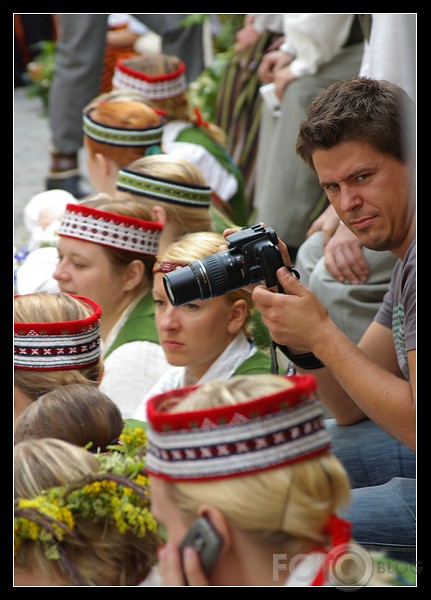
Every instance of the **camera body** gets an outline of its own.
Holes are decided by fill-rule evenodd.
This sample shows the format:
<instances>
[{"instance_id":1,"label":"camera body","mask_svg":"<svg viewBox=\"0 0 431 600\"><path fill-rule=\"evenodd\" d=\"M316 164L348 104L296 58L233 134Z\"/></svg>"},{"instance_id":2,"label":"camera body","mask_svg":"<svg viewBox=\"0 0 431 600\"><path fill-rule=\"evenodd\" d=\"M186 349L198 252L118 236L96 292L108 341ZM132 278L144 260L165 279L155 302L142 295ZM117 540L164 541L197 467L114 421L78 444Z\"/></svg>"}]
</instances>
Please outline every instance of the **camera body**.
<instances>
[{"instance_id":1,"label":"camera body","mask_svg":"<svg viewBox=\"0 0 431 600\"><path fill-rule=\"evenodd\" d=\"M226 237L228 249L192 262L183 268L166 274L163 281L166 292L172 305L179 306L198 299L203 300L225 294L250 284L263 283L269 288L278 284L276 272L283 264L282 256L277 245L278 241L275 231L271 228L257 224L250 227L246 227L237 232Z\"/></svg>"}]
</instances>

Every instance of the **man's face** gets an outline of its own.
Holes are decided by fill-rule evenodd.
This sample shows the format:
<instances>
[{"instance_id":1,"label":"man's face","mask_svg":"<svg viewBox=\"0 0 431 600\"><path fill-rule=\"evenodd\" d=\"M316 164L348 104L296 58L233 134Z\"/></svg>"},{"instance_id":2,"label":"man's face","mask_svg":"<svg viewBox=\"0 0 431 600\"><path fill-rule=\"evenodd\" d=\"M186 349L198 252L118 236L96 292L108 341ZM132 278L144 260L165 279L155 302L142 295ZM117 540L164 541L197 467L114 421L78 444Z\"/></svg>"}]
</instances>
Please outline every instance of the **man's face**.
<instances>
[{"instance_id":1,"label":"man's face","mask_svg":"<svg viewBox=\"0 0 431 600\"><path fill-rule=\"evenodd\" d=\"M318 149L313 152L313 161L321 185L340 218L359 239L364 246L377 251L390 250L398 256L403 256L411 240L414 229L415 206L412 200L408 166L395 158L379 151L365 141L346 141L326 150Z\"/></svg>"}]
</instances>

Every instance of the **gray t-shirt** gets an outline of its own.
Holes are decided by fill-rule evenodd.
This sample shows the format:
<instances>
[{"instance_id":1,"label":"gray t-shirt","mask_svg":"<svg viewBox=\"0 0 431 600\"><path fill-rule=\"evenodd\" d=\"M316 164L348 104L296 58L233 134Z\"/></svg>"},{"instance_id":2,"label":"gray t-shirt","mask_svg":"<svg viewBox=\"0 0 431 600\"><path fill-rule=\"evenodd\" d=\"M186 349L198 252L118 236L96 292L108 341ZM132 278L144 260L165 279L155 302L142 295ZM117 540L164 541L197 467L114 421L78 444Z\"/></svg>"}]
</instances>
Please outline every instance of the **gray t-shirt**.
<instances>
[{"instance_id":1,"label":"gray t-shirt","mask_svg":"<svg viewBox=\"0 0 431 600\"><path fill-rule=\"evenodd\" d=\"M384 296L382 304L375 317L376 321L385 326L392 329L393 337L399 366L406 380L410 381L410 376L407 355L408 351L416 348L416 238L410 245L404 259L397 261L393 271L388 291Z\"/></svg>"}]
</instances>

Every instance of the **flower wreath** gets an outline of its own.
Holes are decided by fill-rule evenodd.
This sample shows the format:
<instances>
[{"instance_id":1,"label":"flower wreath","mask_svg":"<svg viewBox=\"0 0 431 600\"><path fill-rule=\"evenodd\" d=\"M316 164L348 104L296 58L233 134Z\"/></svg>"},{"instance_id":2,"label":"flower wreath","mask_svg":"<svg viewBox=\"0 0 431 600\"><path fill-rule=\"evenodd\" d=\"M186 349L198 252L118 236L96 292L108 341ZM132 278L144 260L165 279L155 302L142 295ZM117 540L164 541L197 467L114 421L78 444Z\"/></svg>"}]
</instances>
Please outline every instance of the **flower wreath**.
<instances>
[{"instance_id":1,"label":"flower wreath","mask_svg":"<svg viewBox=\"0 0 431 600\"><path fill-rule=\"evenodd\" d=\"M29 499L20 498L15 500L14 523L14 552L17 553L23 542L37 540L42 544L46 558L57 560L63 559L73 576L73 567L68 561L60 542L67 536L76 536L75 529L76 523L81 517L94 520L105 519L115 524L121 534L129 531L140 537L146 536L147 531L158 532L158 524L150 510L148 477L144 474L146 439L146 434L142 428L131 428L126 426L121 434L117 445L108 446L110 452L94 454L100 460L100 470L73 484L49 488L33 498Z\"/></svg>"}]
</instances>

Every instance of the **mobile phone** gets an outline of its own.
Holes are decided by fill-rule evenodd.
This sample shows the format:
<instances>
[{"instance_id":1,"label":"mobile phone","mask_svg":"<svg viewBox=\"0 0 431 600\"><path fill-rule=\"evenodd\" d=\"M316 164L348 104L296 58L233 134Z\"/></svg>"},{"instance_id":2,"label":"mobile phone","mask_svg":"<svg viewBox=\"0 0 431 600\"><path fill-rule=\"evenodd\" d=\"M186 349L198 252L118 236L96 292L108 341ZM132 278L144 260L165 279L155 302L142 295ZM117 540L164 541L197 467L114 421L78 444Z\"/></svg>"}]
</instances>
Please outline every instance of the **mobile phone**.
<instances>
[{"instance_id":1,"label":"mobile phone","mask_svg":"<svg viewBox=\"0 0 431 600\"><path fill-rule=\"evenodd\" d=\"M200 517L193 522L180 545L181 552L187 546L192 546L199 555L202 568L207 575L216 561L223 543L223 539L218 533L208 519L204 517Z\"/></svg>"}]
</instances>

